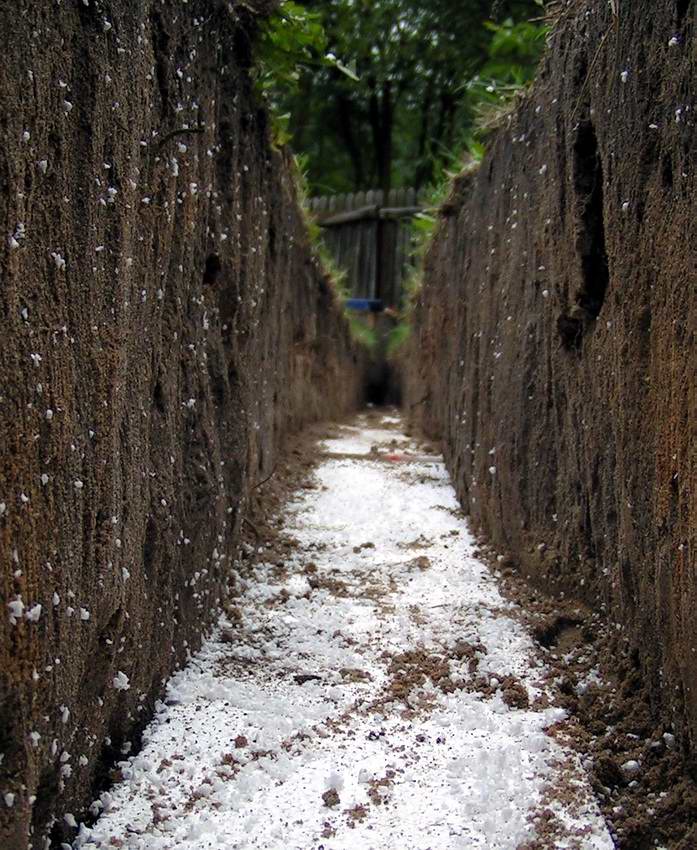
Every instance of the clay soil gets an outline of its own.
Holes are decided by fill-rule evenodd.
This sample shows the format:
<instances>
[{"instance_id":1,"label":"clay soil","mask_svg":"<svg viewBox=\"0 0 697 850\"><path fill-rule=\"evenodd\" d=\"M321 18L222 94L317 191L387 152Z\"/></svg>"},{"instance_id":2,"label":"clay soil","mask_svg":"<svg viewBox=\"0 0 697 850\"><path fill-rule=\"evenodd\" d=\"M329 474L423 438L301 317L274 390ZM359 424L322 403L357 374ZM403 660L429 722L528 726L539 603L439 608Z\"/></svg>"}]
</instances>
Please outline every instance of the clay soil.
<instances>
[{"instance_id":1,"label":"clay soil","mask_svg":"<svg viewBox=\"0 0 697 850\"><path fill-rule=\"evenodd\" d=\"M289 152L275 150L250 74L252 44L262 3L197 3L188 5L154 2L58 3L0 0L4 55L0 68L0 281L0 563L0 754L0 791L11 804L0 805L0 847L9 850L43 847L48 831L57 842L66 825L53 817L59 811L80 814L106 780L109 766L137 741L170 675L199 644L224 596L248 494L273 471L284 437L307 423L355 409L362 396L361 360L335 293L314 254L298 199L296 176Z\"/></svg>"}]
</instances>

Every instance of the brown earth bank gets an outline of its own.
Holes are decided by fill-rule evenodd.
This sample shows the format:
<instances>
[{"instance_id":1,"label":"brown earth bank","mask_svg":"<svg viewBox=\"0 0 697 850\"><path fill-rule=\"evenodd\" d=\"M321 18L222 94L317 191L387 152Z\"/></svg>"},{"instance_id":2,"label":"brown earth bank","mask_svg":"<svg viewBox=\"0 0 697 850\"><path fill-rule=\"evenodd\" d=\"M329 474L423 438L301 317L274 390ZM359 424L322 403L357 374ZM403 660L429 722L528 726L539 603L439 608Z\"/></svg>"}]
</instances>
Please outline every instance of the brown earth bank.
<instances>
[{"instance_id":1,"label":"brown earth bank","mask_svg":"<svg viewBox=\"0 0 697 850\"><path fill-rule=\"evenodd\" d=\"M258 13L248 4L196 0L183 4L122 0L58 3L0 1L4 55L0 70L0 312L0 558L0 846L13 850L70 835L70 813L82 813L115 760L135 745L169 674L186 660L219 609L251 492L274 471L283 435L312 420L343 414L360 402L362 364L327 280L312 257L289 158L271 148L265 114L257 105L250 80L251 43Z\"/></svg>"},{"instance_id":2,"label":"brown earth bank","mask_svg":"<svg viewBox=\"0 0 697 850\"><path fill-rule=\"evenodd\" d=\"M528 629L538 648L539 656L548 671L546 677L552 701L566 711L569 718L548 731L563 744L579 754L615 844L621 850L649 850L658 846L670 850L693 850L697 845L697 771L694 758L686 758L677 743L670 719L658 716L651 709L650 683L643 677L636 649L632 647L626 635L600 611L562 594L554 597L533 585L520 573L513 558L500 555L482 539L478 556L489 562L503 595L517 606L510 612ZM568 834L554 811L554 796L575 795L573 783L564 782L548 800L543 800L533 817L538 829L538 838L519 850L544 850L561 845Z\"/></svg>"},{"instance_id":3,"label":"brown earth bank","mask_svg":"<svg viewBox=\"0 0 697 850\"><path fill-rule=\"evenodd\" d=\"M406 408L413 425L441 442L459 496L474 525L516 568L550 592L575 596L621 632L644 703L655 724L676 737L678 753L697 752L697 216L695 88L697 81L696 2L661 0L609 4L578 0L557 4L557 19L537 84L496 133L480 167L459 177L440 212L437 236L426 260L425 283L415 308L414 331L404 360Z\"/></svg>"}]
</instances>

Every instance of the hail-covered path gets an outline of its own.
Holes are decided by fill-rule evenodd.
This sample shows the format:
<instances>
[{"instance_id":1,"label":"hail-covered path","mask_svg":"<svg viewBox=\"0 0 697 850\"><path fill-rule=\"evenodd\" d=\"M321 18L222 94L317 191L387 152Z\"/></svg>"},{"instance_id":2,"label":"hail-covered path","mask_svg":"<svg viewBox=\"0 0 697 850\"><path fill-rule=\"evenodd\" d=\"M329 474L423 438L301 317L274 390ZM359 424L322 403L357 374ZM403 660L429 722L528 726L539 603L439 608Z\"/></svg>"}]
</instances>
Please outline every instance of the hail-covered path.
<instances>
[{"instance_id":1,"label":"hail-covered path","mask_svg":"<svg viewBox=\"0 0 697 850\"><path fill-rule=\"evenodd\" d=\"M282 534L292 542L289 558L258 552L236 582L242 593L205 646L168 685L166 698L145 735L142 751L121 765L122 780L95 805L103 811L92 829L83 826L75 846L143 850L263 848L314 850L449 850L455 848L565 847L604 850L613 847L578 760L545 730L564 721L564 712L550 704L543 681L545 670L512 605L501 596L489 568L474 556L475 546L440 457L429 454L401 433L399 418L368 413L320 444L314 486L302 489L284 509ZM556 824L554 843L545 843L543 825Z\"/></svg>"}]
</instances>

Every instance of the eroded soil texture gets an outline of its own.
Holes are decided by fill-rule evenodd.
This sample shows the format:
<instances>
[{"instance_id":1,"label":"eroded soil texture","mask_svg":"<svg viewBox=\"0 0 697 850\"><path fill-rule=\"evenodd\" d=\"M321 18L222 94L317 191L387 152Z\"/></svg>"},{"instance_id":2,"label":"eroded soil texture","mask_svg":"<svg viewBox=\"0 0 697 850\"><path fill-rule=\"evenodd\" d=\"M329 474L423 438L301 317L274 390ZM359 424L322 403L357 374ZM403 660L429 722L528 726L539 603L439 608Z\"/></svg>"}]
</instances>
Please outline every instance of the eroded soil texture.
<instances>
[{"instance_id":1,"label":"eroded soil texture","mask_svg":"<svg viewBox=\"0 0 697 850\"><path fill-rule=\"evenodd\" d=\"M536 82L491 136L481 165L468 168L454 183L426 259L423 287L414 309L414 332L404 360L406 404L411 422L442 443L448 468L471 525L542 587L576 597L623 629L655 722L672 723L680 748L697 753L697 395L697 207L695 104L697 3L672 0L619 1L567 0L546 5L554 23Z\"/></svg>"},{"instance_id":2,"label":"eroded soil texture","mask_svg":"<svg viewBox=\"0 0 697 850\"><path fill-rule=\"evenodd\" d=\"M81 811L107 779L111 764L136 744L167 679L199 644L223 598L250 491L274 469L284 439L309 421L344 415L361 403L361 360L338 300L310 245L290 154L275 150L251 80L251 47L264 3L160 2L156 0L54 3L0 0L3 58L0 68L0 643L0 846L5 850L37 849L67 840L68 827L55 812Z\"/></svg>"}]
</instances>

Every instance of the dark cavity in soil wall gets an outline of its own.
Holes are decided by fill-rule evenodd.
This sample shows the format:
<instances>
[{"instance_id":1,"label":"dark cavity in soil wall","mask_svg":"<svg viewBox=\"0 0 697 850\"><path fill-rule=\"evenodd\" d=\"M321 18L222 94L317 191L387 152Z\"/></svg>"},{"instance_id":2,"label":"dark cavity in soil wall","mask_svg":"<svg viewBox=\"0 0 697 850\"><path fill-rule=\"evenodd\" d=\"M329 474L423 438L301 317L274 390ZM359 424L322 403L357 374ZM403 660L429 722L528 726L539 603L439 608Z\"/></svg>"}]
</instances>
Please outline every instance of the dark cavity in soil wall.
<instances>
[{"instance_id":1,"label":"dark cavity in soil wall","mask_svg":"<svg viewBox=\"0 0 697 850\"><path fill-rule=\"evenodd\" d=\"M310 420L337 415L357 405L361 390L360 362L330 288L311 256L288 158L270 148L265 116L255 103L250 84L250 43L256 22L248 4L213 2L2 2L3 60L0 66L0 323L0 564L0 847L10 850L70 839L64 813L82 814L113 762L134 747L169 674L197 647L226 589L247 493L274 470L283 435Z\"/></svg>"},{"instance_id":2,"label":"dark cavity in soil wall","mask_svg":"<svg viewBox=\"0 0 697 850\"><path fill-rule=\"evenodd\" d=\"M412 421L442 441L459 495L476 528L546 588L573 593L621 625L628 657L635 660L655 715L673 724L686 750L697 746L697 194L695 2L646 0L619 4L616 17L607 3L559 3L559 18L536 86L496 134L480 168L458 178L441 214L436 240L427 258L425 282L415 313L415 329L405 362L407 407Z\"/></svg>"}]
</instances>

